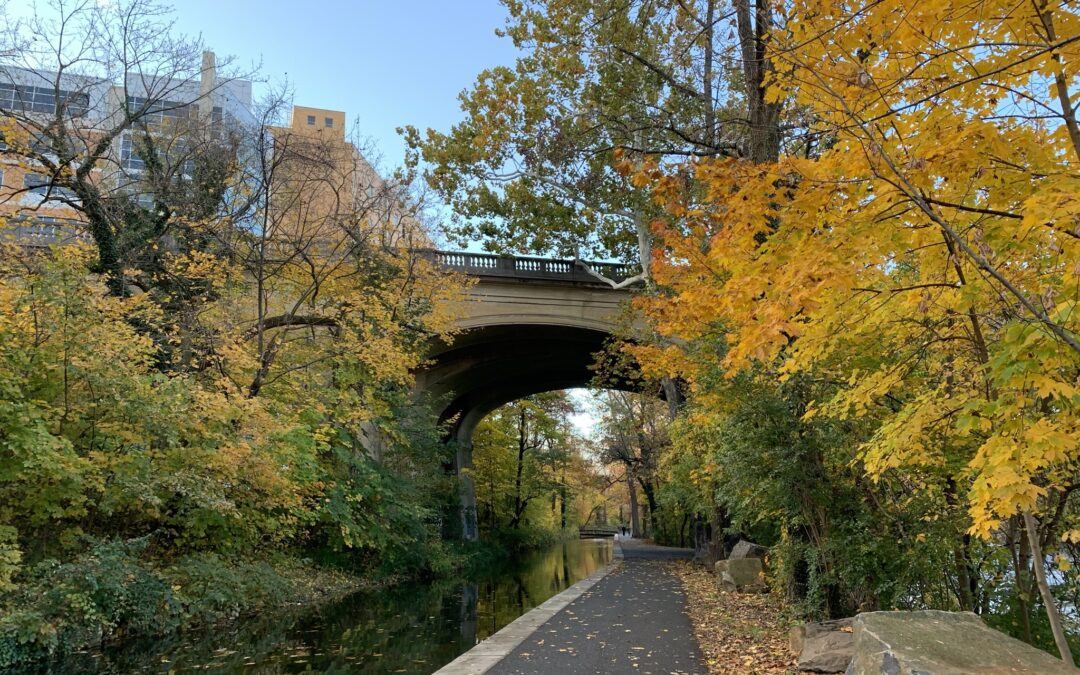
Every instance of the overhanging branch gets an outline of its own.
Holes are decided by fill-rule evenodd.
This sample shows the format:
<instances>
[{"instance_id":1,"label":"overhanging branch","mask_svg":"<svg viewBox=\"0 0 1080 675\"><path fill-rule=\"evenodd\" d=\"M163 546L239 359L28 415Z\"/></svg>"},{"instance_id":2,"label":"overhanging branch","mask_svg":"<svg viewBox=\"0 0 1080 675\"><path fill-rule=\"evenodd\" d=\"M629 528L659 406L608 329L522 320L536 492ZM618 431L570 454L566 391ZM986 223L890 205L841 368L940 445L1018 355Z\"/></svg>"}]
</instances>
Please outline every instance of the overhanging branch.
<instances>
[{"instance_id":1,"label":"overhanging branch","mask_svg":"<svg viewBox=\"0 0 1080 675\"><path fill-rule=\"evenodd\" d=\"M335 328L339 325L338 320L330 317L315 315L305 315L283 314L275 316L264 318L260 323L247 330L242 336L245 341L252 339L258 335L260 331L296 326L323 327Z\"/></svg>"}]
</instances>

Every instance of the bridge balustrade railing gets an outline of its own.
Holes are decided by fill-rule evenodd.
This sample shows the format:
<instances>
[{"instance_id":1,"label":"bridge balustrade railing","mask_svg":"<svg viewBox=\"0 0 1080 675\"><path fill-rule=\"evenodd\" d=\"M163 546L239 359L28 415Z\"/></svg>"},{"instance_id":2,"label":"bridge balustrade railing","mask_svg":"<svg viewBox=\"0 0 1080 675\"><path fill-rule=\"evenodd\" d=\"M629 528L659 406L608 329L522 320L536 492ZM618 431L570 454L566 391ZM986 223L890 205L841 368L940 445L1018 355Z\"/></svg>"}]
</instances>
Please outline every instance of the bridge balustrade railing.
<instances>
[{"instance_id":1,"label":"bridge balustrade railing","mask_svg":"<svg viewBox=\"0 0 1080 675\"><path fill-rule=\"evenodd\" d=\"M441 266L475 276L486 276L565 281L580 283L603 284L597 278L586 271L585 265L613 281L621 281L634 274L633 268L626 264L603 262L587 262L564 259L553 259L537 257L431 250L425 250L418 253Z\"/></svg>"}]
</instances>

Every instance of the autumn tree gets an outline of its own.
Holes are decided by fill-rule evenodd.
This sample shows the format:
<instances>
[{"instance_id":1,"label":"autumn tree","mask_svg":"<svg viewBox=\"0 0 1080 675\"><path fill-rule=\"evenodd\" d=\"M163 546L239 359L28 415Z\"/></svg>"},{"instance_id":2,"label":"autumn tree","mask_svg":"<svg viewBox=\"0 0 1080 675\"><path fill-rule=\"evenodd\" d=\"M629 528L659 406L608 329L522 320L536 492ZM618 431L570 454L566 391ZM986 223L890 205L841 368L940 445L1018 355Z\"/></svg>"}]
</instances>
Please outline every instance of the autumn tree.
<instances>
[{"instance_id":1,"label":"autumn tree","mask_svg":"<svg viewBox=\"0 0 1080 675\"><path fill-rule=\"evenodd\" d=\"M502 33L524 52L513 66L486 70L461 98L466 118L448 132L407 130L407 139L428 164L427 181L457 214L452 232L464 239L480 239L496 250L523 250L574 257L617 257L643 266L633 281L648 278L653 242L648 225L656 210L613 165L617 157L638 158L646 154L673 159L732 156L772 159L779 150L779 103L763 97L769 62L763 58L765 41L775 15L768 0L737 0L732 6L718 0L641 1L577 0L570 2L506 2L510 16Z\"/></svg>"},{"instance_id":2,"label":"autumn tree","mask_svg":"<svg viewBox=\"0 0 1080 675\"><path fill-rule=\"evenodd\" d=\"M531 504L541 503L546 499L563 501L564 509L569 492L567 471L573 462L575 438L571 431L568 416L574 409L565 392L552 392L527 397L497 410L481 423L474 438L474 466L471 471L477 487L478 501L478 520L492 530L503 527L513 530L521 529ZM562 526L563 514L552 511L550 521L556 530Z\"/></svg>"},{"instance_id":3,"label":"autumn tree","mask_svg":"<svg viewBox=\"0 0 1080 675\"><path fill-rule=\"evenodd\" d=\"M450 330L452 317L448 309L462 288L413 252L428 246L430 241L417 215L421 207L409 195L407 175L384 181L371 169L355 144L342 135L308 133L281 123L289 108L286 98L275 96L264 104L259 123L248 127L251 162L241 166L236 182L247 187L238 197L222 235L228 260L237 270L229 295L209 318L232 327L230 334L216 336L205 357L242 392L254 398L272 383L296 385L311 372L332 372L336 369L363 369L348 376L337 370L341 383L367 378L404 384L431 336ZM368 407L360 401L327 404L360 413ZM325 383L315 381L310 386L326 391Z\"/></svg>"},{"instance_id":4,"label":"autumn tree","mask_svg":"<svg viewBox=\"0 0 1080 675\"><path fill-rule=\"evenodd\" d=\"M0 102L0 128L5 140L4 158L16 162L28 179L8 196L9 203L28 194L42 194L37 204L26 208L28 216L44 208L66 208L84 225L98 252L97 269L107 276L112 293L127 294L134 288L145 290L168 279L160 267L160 256L168 247L200 248L198 224L218 214L228 184L227 177L238 150L231 129L237 122L226 103L235 76L226 60L219 64L198 40L176 36L167 8L148 0L115 3L59 2L36 9L27 19L6 18L0 40L0 78L11 95Z\"/></svg>"},{"instance_id":5,"label":"autumn tree","mask_svg":"<svg viewBox=\"0 0 1080 675\"><path fill-rule=\"evenodd\" d=\"M874 424L857 457L875 481L895 474L925 486L924 471L938 472L949 505L967 504L970 521L964 536L1003 539L1011 548L1016 583L1034 577L1062 659L1071 658L1045 566L1067 531L1077 479L1076 373L1080 359L1075 308L1078 281L1074 175L1080 152L1074 97L1080 18L1072 8L1036 2L1022 5L886 2L856 10L829 3L793 3L768 35L766 59L773 65L766 98L806 110L804 141L819 150L809 154L786 153L766 164L734 159L696 161L652 184L670 217L660 230L666 253L654 268L658 281L674 290L673 301L659 300L650 308L661 333L692 341L714 333L727 336L722 365L732 373L779 363L783 378L808 377L836 383L836 391L808 406L806 420L820 416ZM682 368L692 380L698 367L670 348L655 363Z\"/></svg>"},{"instance_id":6,"label":"autumn tree","mask_svg":"<svg viewBox=\"0 0 1080 675\"><path fill-rule=\"evenodd\" d=\"M657 498L660 459L667 444L667 426L670 422L665 405L652 394L634 393L611 390L602 393L599 420L603 461L622 464L630 498L632 533L635 538L650 535L656 525L660 504ZM648 517L644 528L639 517L643 510L638 505L637 488L644 492Z\"/></svg>"}]
</instances>

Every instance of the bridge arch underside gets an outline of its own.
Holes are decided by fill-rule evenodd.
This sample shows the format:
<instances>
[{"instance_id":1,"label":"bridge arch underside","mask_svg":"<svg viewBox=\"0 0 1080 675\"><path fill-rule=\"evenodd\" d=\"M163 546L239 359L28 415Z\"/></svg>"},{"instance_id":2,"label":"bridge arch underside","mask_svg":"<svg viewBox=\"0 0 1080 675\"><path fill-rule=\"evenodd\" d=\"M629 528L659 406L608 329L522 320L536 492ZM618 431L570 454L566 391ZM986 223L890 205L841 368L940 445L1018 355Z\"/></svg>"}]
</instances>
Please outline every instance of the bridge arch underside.
<instances>
[{"instance_id":1,"label":"bridge arch underside","mask_svg":"<svg viewBox=\"0 0 1080 675\"><path fill-rule=\"evenodd\" d=\"M607 331L577 326L549 324L495 325L472 328L457 337L451 345L442 345L432 351L432 365L421 374L418 384L440 407L440 422L450 422L450 437L467 446L478 423L488 414L502 405L527 396L543 392L587 386L594 381L596 357L612 336ZM631 382L612 382L608 387L620 389L633 389Z\"/></svg>"},{"instance_id":2,"label":"bridge arch underside","mask_svg":"<svg viewBox=\"0 0 1080 675\"><path fill-rule=\"evenodd\" d=\"M598 328L551 323L509 323L472 327L456 337L452 344L433 345L428 366L416 375L418 388L437 406L440 422L448 425L449 439L457 442L455 467L461 479L461 537L471 540L477 539L475 488L467 470L472 465L471 446L473 432L483 418L502 405L527 396L543 392L587 386L594 381L596 357L612 336L609 332ZM604 381L606 388L635 390L634 382Z\"/></svg>"}]
</instances>

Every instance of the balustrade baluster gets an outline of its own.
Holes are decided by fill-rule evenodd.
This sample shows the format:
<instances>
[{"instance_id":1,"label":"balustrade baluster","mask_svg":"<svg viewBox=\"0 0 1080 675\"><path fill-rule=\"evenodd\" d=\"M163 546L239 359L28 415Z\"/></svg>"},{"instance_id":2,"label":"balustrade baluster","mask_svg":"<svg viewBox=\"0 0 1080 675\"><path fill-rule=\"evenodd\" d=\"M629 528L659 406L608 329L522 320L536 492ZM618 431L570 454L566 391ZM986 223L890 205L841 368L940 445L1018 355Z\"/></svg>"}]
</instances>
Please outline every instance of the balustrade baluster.
<instances>
[{"instance_id":1,"label":"balustrade baluster","mask_svg":"<svg viewBox=\"0 0 1080 675\"><path fill-rule=\"evenodd\" d=\"M503 276L511 276L522 274L532 278L549 278L580 282L595 282L574 261L559 259L549 259L524 256L520 257L496 254L440 251L417 251L419 255L443 267L458 270L468 274ZM629 277L633 272L632 267L619 263L595 262L587 264L603 276L618 281Z\"/></svg>"}]
</instances>

